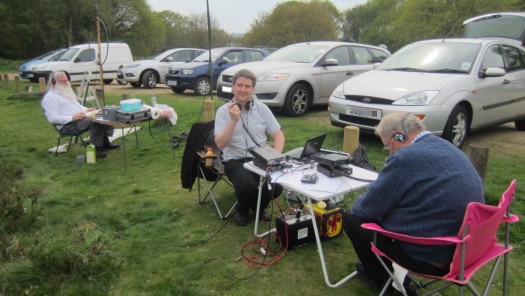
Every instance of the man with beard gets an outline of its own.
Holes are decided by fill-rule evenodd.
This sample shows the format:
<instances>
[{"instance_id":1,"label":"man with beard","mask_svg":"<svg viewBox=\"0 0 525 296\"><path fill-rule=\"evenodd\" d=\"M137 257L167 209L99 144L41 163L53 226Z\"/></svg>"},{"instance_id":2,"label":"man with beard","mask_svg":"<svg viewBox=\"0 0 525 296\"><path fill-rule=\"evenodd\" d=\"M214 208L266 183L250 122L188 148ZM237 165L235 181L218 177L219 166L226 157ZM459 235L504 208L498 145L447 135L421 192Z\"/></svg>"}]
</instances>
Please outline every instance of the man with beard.
<instances>
[{"instance_id":1,"label":"man with beard","mask_svg":"<svg viewBox=\"0 0 525 296\"><path fill-rule=\"evenodd\" d=\"M103 158L107 156L104 151L119 148L119 144L113 144L109 141L108 137L112 136L114 131L113 127L92 122L86 119L86 112L94 111L94 108L87 108L78 103L76 95L72 88L65 72L61 71L56 71L51 77L49 90L42 100L41 105L49 122L56 125L60 129L72 129L76 128L80 130L90 129L90 143L96 147L96 154L97 158ZM78 127L68 124L75 121Z\"/></svg>"}]
</instances>

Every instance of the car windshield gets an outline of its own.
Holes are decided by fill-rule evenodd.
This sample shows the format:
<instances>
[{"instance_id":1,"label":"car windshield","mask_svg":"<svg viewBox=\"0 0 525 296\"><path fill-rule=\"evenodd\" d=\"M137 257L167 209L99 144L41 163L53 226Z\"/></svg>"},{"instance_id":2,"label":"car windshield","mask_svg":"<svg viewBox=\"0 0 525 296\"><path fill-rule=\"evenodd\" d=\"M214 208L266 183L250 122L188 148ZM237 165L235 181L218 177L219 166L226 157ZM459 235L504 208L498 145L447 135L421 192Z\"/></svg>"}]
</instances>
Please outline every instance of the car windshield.
<instances>
[{"instance_id":1,"label":"car windshield","mask_svg":"<svg viewBox=\"0 0 525 296\"><path fill-rule=\"evenodd\" d=\"M417 72L450 73L470 73L478 52L480 49L480 44L464 43L430 42L425 42L421 43L415 43L402 48L380 65L379 70L391 70Z\"/></svg>"},{"instance_id":2,"label":"car windshield","mask_svg":"<svg viewBox=\"0 0 525 296\"><path fill-rule=\"evenodd\" d=\"M79 50L78 48L69 48L62 54L58 60L59 61L70 61L76 54Z\"/></svg>"},{"instance_id":3,"label":"car windshield","mask_svg":"<svg viewBox=\"0 0 525 296\"><path fill-rule=\"evenodd\" d=\"M62 55L65 51L65 49L63 49L55 51L52 55L48 56L47 59L49 61L55 61L59 60Z\"/></svg>"},{"instance_id":4,"label":"car windshield","mask_svg":"<svg viewBox=\"0 0 525 296\"><path fill-rule=\"evenodd\" d=\"M227 50L225 49L212 49L211 52L211 58L213 63L217 58L218 58L223 55L223 53ZM209 51L206 51L200 55L193 60L193 62L208 62L209 60Z\"/></svg>"},{"instance_id":5,"label":"car windshield","mask_svg":"<svg viewBox=\"0 0 525 296\"><path fill-rule=\"evenodd\" d=\"M267 61L282 61L302 63L308 63L314 61L316 58L327 50L328 46L316 45L301 44L297 45L293 45L282 48L274 52L262 60Z\"/></svg>"},{"instance_id":6,"label":"car windshield","mask_svg":"<svg viewBox=\"0 0 525 296\"><path fill-rule=\"evenodd\" d=\"M464 37L469 38L492 37L498 37L509 38L521 41L524 36L525 38L525 14L517 15L493 14L467 23L465 28Z\"/></svg>"},{"instance_id":7,"label":"car windshield","mask_svg":"<svg viewBox=\"0 0 525 296\"><path fill-rule=\"evenodd\" d=\"M64 50L54 50L52 51L47 53L40 56L34 59L37 60L50 60L57 55L58 55Z\"/></svg>"}]
</instances>

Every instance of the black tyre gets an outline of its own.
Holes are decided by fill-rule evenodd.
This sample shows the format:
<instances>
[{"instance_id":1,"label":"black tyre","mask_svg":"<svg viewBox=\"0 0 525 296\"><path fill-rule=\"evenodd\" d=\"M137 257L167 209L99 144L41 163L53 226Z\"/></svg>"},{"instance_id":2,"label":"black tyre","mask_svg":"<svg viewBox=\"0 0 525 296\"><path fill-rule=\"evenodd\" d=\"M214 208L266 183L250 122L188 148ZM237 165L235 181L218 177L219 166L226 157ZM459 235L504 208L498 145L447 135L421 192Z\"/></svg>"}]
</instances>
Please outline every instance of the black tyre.
<instances>
[{"instance_id":1,"label":"black tyre","mask_svg":"<svg viewBox=\"0 0 525 296\"><path fill-rule=\"evenodd\" d=\"M194 91L196 95L200 95L203 96L211 94L211 87L210 80L207 78L202 77L198 79L194 87Z\"/></svg>"},{"instance_id":2,"label":"black tyre","mask_svg":"<svg viewBox=\"0 0 525 296\"><path fill-rule=\"evenodd\" d=\"M513 122L515 123L515 128L520 131L525 131L525 120L518 120Z\"/></svg>"},{"instance_id":3,"label":"black tyre","mask_svg":"<svg viewBox=\"0 0 525 296\"><path fill-rule=\"evenodd\" d=\"M104 79L103 81L105 85L108 85L112 83L113 81L113 79Z\"/></svg>"},{"instance_id":4,"label":"black tyre","mask_svg":"<svg viewBox=\"0 0 525 296\"><path fill-rule=\"evenodd\" d=\"M452 111L447 121L442 137L447 140L451 142L455 147L461 148L467 136L469 129L469 118L468 114L466 110L462 105L457 105Z\"/></svg>"},{"instance_id":5,"label":"black tyre","mask_svg":"<svg viewBox=\"0 0 525 296\"><path fill-rule=\"evenodd\" d=\"M155 72L153 71L147 71L143 74L142 79L142 85L143 85L145 89L150 89L155 88L155 87L157 83L157 76Z\"/></svg>"},{"instance_id":6,"label":"black tyre","mask_svg":"<svg viewBox=\"0 0 525 296\"><path fill-rule=\"evenodd\" d=\"M140 88L141 84L140 82L132 82L130 83L132 87L136 88Z\"/></svg>"},{"instance_id":7,"label":"black tyre","mask_svg":"<svg viewBox=\"0 0 525 296\"><path fill-rule=\"evenodd\" d=\"M185 90L185 88L177 87L173 86L169 87L173 90L172 91L178 94L180 94L184 92Z\"/></svg>"},{"instance_id":8,"label":"black tyre","mask_svg":"<svg viewBox=\"0 0 525 296\"><path fill-rule=\"evenodd\" d=\"M305 85L301 84L294 84L290 89L287 94L283 108L284 113L288 116L295 117L301 116L305 115L309 107L311 99L311 93L309 89Z\"/></svg>"},{"instance_id":9,"label":"black tyre","mask_svg":"<svg viewBox=\"0 0 525 296\"><path fill-rule=\"evenodd\" d=\"M120 85L126 85L129 83L125 80L121 79L117 79L117 83Z\"/></svg>"}]
</instances>

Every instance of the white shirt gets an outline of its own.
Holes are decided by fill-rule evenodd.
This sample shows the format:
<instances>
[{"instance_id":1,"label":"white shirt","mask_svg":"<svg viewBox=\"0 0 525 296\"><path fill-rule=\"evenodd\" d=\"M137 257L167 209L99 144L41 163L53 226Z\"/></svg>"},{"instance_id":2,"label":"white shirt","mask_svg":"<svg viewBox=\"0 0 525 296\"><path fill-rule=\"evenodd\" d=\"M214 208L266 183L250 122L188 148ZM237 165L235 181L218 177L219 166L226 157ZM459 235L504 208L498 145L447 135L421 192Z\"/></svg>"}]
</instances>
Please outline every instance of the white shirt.
<instances>
[{"instance_id":1,"label":"white shirt","mask_svg":"<svg viewBox=\"0 0 525 296\"><path fill-rule=\"evenodd\" d=\"M41 105L49 122L53 124L56 124L59 129L63 127L67 123L71 122L74 115L80 112L85 113L87 108L83 106L76 101L72 101L59 94L52 89L46 93L42 101Z\"/></svg>"}]
</instances>

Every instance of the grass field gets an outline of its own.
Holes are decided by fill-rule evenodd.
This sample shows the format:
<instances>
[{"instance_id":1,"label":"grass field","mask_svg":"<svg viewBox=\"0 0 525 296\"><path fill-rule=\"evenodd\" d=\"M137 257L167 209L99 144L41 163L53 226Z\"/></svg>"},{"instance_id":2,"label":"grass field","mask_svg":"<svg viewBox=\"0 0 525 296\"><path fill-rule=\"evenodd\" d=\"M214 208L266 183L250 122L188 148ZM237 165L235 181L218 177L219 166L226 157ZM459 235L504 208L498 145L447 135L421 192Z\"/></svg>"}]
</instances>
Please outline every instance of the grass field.
<instances>
[{"instance_id":1,"label":"grass field","mask_svg":"<svg viewBox=\"0 0 525 296\"><path fill-rule=\"evenodd\" d=\"M56 132L44 117L38 98L13 96L14 88L12 84L7 88L0 86L0 109L3 114L0 125L0 161L3 177L13 176L12 194L22 199L25 211L8 217L17 223L0 222L0 295L374 295L378 292L358 278L333 290L325 285L315 243L284 252L279 249L280 259L266 258L265 268L251 268L250 260L258 260L254 249L253 221L246 227L237 227L233 221L220 220L210 200L198 205L196 184L191 192L181 187L181 159L184 147L171 148L169 137L189 130L193 122L202 121L202 98L189 95L157 95L158 102L172 106L178 114L178 123L170 128L144 123L138 133L139 147L132 141L127 142L127 171L124 172L122 150L110 151L107 159L101 159L94 165L76 164L76 156L85 152L82 147L74 146L66 153L55 156L46 151L56 143ZM507 149L501 154L491 150L486 179L487 202L495 204L511 179L518 179L517 199L512 212L524 217L523 197L525 180L525 157ZM343 130L330 126L325 109L320 108L301 118L278 117L287 138L287 150L301 145L306 139L324 132L328 134L324 148L338 150L342 148ZM357 259L348 239L344 235L323 244L331 281L335 282L353 270ZM525 230L521 222L511 228L511 240L515 248L510 258L510 295L520 295L524 287L524 242ZM361 136L362 141L372 162L380 169L387 154L379 140L372 136ZM225 186L217 189L221 206L226 207L235 200L230 189ZM499 295L496 291L501 287L500 272L490 295ZM117 101L121 93L106 93L108 101ZM344 197L348 203L359 194L354 193ZM149 103L148 95L136 96ZM286 208L286 202L280 197L279 204ZM456 290L450 290L446 295L457 295ZM223 103L215 100L215 109ZM270 239L269 244L276 246L275 239ZM272 227L268 222L262 228Z\"/></svg>"}]
</instances>

